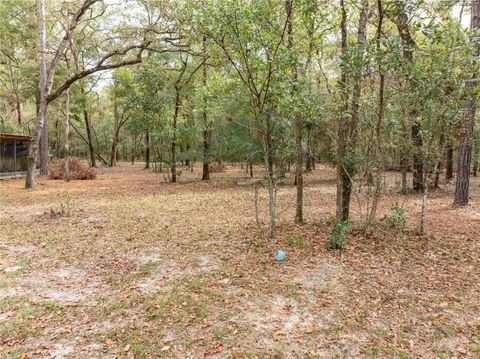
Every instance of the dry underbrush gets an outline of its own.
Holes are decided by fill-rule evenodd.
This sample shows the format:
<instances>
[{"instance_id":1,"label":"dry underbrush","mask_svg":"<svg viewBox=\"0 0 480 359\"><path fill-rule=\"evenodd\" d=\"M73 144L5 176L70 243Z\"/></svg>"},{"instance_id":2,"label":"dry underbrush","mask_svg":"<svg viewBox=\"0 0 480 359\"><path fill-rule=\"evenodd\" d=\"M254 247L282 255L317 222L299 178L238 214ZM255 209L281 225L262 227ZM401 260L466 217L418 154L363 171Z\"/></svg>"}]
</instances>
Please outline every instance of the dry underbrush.
<instances>
[{"instance_id":1,"label":"dry underbrush","mask_svg":"<svg viewBox=\"0 0 480 359\"><path fill-rule=\"evenodd\" d=\"M71 180L90 180L96 178L96 172L95 168L91 168L86 164L80 158L71 156L73 157L69 157L69 174ZM49 179L63 179L64 177L65 162L64 159L54 161L50 162L50 168Z\"/></svg>"}]
</instances>

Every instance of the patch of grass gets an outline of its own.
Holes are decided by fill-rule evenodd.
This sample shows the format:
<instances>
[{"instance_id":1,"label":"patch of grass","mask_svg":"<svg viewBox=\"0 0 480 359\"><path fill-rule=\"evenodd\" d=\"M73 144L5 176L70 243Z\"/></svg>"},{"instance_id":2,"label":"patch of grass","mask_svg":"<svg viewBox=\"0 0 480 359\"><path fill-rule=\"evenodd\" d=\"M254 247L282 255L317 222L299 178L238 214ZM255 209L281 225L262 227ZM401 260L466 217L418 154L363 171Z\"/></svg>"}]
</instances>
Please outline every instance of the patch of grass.
<instances>
[{"instance_id":1,"label":"patch of grass","mask_svg":"<svg viewBox=\"0 0 480 359\"><path fill-rule=\"evenodd\" d=\"M474 353L480 353L480 345L474 344L470 347L470 351L472 351Z\"/></svg>"},{"instance_id":2,"label":"patch of grass","mask_svg":"<svg viewBox=\"0 0 480 359\"><path fill-rule=\"evenodd\" d=\"M305 248L307 245L307 243L304 236L302 235L295 236L291 235L287 235L285 238L285 240L289 246L300 248Z\"/></svg>"},{"instance_id":3,"label":"patch of grass","mask_svg":"<svg viewBox=\"0 0 480 359\"><path fill-rule=\"evenodd\" d=\"M158 336L148 336L140 327L122 326L116 327L103 335L103 340L110 340L116 342L116 346L123 348L129 345L130 351L135 354L135 358L148 358L148 348L154 347L157 343ZM122 352L120 358L128 358L128 354Z\"/></svg>"},{"instance_id":4,"label":"patch of grass","mask_svg":"<svg viewBox=\"0 0 480 359\"><path fill-rule=\"evenodd\" d=\"M256 244L253 249L253 252L259 254L264 254L268 252L268 249L260 244Z\"/></svg>"},{"instance_id":5,"label":"patch of grass","mask_svg":"<svg viewBox=\"0 0 480 359\"><path fill-rule=\"evenodd\" d=\"M436 346L435 346L432 348L434 353L440 358L443 359L449 358L449 356L447 350L442 347Z\"/></svg>"},{"instance_id":6,"label":"patch of grass","mask_svg":"<svg viewBox=\"0 0 480 359\"><path fill-rule=\"evenodd\" d=\"M0 311L6 310L8 307L24 302L28 302L28 298L27 298L20 296L10 296L0 300Z\"/></svg>"},{"instance_id":7,"label":"patch of grass","mask_svg":"<svg viewBox=\"0 0 480 359\"><path fill-rule=\"evenodd\" d=\"M24 267L29 265L30 263L30 259L28 258L22 257L24 258L20 258L16 263L16 265Z\"/></svg>"},{"instance_id":8,"label":"patch of grass","mask_svg":"<svg viewBox=\"0 0 480 359\"><path fill-rule=\"evenodd\" d=\"M229 329L224 327L217 327L219 328L215 328L213 334L215 339L217 340L221 339L225 337L229 334Z\"/></svg>"},{"instance_id":9,"label":"patch of grass","mask_svg":"<svg viewBox=\"0 0 480 359\"><path fill-rule=\"evenodd\" d=\"M39 335L42 330L40 327L34 325L43 314L54 313L59 311L62 309L57 304L49 301L45 301L35 305L27 305L18 309L15 316L3 323L0 329L0 340L5 342L17 338L24 339Z\"/></svg>"}]
</instances>

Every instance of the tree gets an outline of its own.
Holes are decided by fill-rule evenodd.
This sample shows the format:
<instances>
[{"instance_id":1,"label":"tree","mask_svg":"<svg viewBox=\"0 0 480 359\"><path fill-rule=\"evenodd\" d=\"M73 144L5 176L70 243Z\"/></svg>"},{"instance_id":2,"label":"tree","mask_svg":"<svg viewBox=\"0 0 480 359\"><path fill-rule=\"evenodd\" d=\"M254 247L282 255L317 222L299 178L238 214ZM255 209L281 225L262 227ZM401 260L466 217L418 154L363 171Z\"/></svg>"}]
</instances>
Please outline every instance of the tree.
<instances>
[{"instance_id":1,"label":"tree","mask_svg":"<svg viewBox=\"0 0 480 359\"><path fill-rule=\"evenodd\" d=\"M87 13L90 15L89 20L95 19L97 16L93 11L89 11L96 3L100 3L100 0L84 0L78 9L68 18L63 37L57 46L52 59L47 63L47 57L45 21L45 5L44 0L38 0L37 5L38 11L39 53L40 51L39 62L40 73L39 88L39 102L37 119L35 127L32 134L32 142L29 149L28 160L28 169L25 186L27 188L35 188L35 170L39 144L41 135L44 130L49 102L50 103L57 98L74 83L94 73L140 63L142 60L142 54L150 42L144 38L140 41L124 47L110 50L100 55L98 59L91 67L78 71L70 76L53 89L54 80L58 65L79 24L86 21L84 18ZM43 140L45 144L43 148L43 173L46 169L46 159L48 155L45 150L48 152L48 136L43 135ZM129 58L129 55L135 51L135 56ZM101 16L104 11L100 11ZM127 58L122 60L122 56Z\"/></svg>"},{"instance_id":2,"label":"tree","mask_svg":"<svg viewBox=\"0 0 480 359\"><path fill-rule=\"evenodd\" d=\"M203 5L198 21L202 32L217 45L248 91L251 98L250 105L258 136L261 141L266 172L266 178L269 200L269 235L273 237L276 217L276 182L273 169L274 163L274 141L276 104L275 99L275 87L280 81L280 75L285 67L285 57L281 55L281 47L284 43L288 22L288 15L285 17L284 4L277 2L275 4L244 1L238 3L228 2L219 4L214 1L210 1Z\"/></svg>"},{"instance_id":3,"label":"tree","mask_svg":"<svg viewBox=\"0 0 480 359\"><path fill-rule=\"evenodd\" d=\"M362 1L361 12L359 18L356 53L354 53L353 66L353 85L350 104L349 101L350 96L349 91L348 69L349 53L347 34L347 12L344 1L341 0L341 21L340 25L341 29L342 73L339 86L341 95L341 111L338 129L337 158L337 187L336 210L336 218L337 222L349 220L350 201L353 179L356 173L355 156L357 137L357 130L359 119L359 103L361 95L363 72L363 61L366 38L366 29L369 5L368 0Z\"/></svg>"},{"instance_id":4,"label":"tree","mask_svg":"<svg viewBox=\"0 0 480 359\"><path fill-rule=\"evenodd\" d=\"M479 72L475 70L471 78L466 81L465 86L467 93L467 98L465 102L464 112L462 116L457 165L457 171L456 186L454 200L454 204L464 206L468 204L470 177L470 171L472 155L473 139L476 109L476 93L477 81L476 77ZM472 0L471 5L471 21L470 28L472 32L471 39L475 49L475 60L480 54L480 47L477 33L480 28L480 0Z\"/></svg>"}]
</instances>

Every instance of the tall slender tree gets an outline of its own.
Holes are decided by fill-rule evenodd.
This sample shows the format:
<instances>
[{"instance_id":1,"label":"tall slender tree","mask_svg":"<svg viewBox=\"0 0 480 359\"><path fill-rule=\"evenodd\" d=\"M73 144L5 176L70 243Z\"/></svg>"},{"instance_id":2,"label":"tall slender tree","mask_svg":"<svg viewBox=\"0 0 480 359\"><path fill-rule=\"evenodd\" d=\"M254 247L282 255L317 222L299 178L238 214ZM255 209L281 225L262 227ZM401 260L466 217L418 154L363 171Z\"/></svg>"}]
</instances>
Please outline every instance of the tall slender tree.
<instances>
[{"instance_id":1,"label":"tall slender tree","mask_svg":"<svg viewBox=\"0 0 480 359\"><path fill-rule=\"evenodd\" d=\"M465 88L468 92L468 96L465 102L461 123L461 132L460 136L457 163L456 190L455 188L454 204L464 206L468 204L469 200L470 171L471 167L472 153L474 134L476 107L476 97L475 90L477 86L477 79L478 71L475 70L471 78L466 81ZM471 21L470 25L471 35L471 40L475 48L475 63L480 53L480 45L478 35L478 31L480 28L480 0L472 0L471 5Z\"/></svg>"}]
</instances>

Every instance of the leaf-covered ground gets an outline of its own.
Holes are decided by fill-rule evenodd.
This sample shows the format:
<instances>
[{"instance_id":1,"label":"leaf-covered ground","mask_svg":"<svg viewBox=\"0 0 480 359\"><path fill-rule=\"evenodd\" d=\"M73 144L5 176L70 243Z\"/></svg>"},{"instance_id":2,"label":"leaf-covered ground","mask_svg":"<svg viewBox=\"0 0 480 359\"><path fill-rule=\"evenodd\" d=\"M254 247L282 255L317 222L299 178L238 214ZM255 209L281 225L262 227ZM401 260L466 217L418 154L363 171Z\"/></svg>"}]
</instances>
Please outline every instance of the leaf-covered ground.
<instances>
[{"instance_id":1,"label":"leaf-covered ground","mask_svg":"<svg viewBox=\"0 0 480 359\"><path fill-rule=\"evenodd\" d=\"M305 226L292 225L295 189L291 184L280 185L278 195L279 220L275 239L269 239L255 224L254 190L240 166L229 166L224 173L216 173L208 184L199 182L199 166L192 175L185 169L178 184L165 183L162 175L144 171L140 165L123 164L113 169L100 169L97 180L65 182L40 179L36 191L22 190L23 180L0 182L0 357L63 358L271 358L335 358L440 358L480 356L480 181L473 180L471 206L456 209L452 204L452 185L430 195L427 214L427 235L420 237L415 234L421 202L419 195L410 194L406 198L394 193L398 177L390 173L388 194L382 199L379 217L389 215L391 204L398 202L409 209L408 230L396 230L381 224L367 237L360 229L360 213L356 198L353 204L354 229L347 235L348 245L343 253L325 249L334 213L334 169L322 166L306 176L305 199ZM266 193L260 191L260 220L266 222ZM287 261L276 263L272 255L278 248L287 251ZM359 194L360 204L365 207L365 194Z\"/></svg>"}]
</instances>

